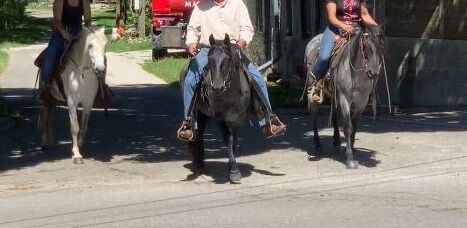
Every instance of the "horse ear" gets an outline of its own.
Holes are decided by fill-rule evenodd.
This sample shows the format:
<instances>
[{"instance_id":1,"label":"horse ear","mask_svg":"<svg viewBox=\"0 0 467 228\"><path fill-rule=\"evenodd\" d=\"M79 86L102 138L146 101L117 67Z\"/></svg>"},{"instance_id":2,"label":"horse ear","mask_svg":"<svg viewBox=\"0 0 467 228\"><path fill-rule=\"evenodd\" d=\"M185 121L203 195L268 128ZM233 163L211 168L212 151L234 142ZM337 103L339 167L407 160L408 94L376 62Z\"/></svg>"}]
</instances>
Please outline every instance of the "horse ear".
<instances>
[{"instance_id":1,"label":"horse ear","mask_svg":"<svg viewBox=\"0 0 467 228\"><path fill-rule=\"evenodd\" d=\"M105 27L101 27L96 31L99 33L105 34Z\"/></svg>"},{"instance_id":2,"label":"horse ear","mask_svg":"<svg viewBox=\"0 0 467 228\"><path fill-rule=\"evenodd\" d=\"M212 34L209 36L209 39L210 45L214 45L215 44L215 40Z\"/></svg>"},{"instance_id":3,"label":"horse ear","mask_svg":"<svg viewBox=\"0 0 467 228\"><path fill-rule=\"evenodd\" d=\"M230 38L228 34L227 33L225 34L224 43L227 45L231 44L230 43Z\"/></svg>"}]
</instances>

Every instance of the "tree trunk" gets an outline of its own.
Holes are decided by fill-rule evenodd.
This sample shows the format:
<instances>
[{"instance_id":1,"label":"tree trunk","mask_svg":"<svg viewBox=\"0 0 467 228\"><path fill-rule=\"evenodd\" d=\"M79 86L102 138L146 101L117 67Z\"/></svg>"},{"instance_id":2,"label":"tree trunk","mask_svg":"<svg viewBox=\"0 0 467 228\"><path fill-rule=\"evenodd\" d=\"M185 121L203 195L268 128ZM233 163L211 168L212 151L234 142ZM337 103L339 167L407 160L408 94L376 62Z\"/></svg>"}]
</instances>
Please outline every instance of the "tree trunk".
<instances>
[{"instance_id":1,"label":"tree trunk","mask_svg":"<svg viewBox=\"0 0 467 228\"><path fill-rule=\"evenodd\" d=\"M116 15L116 27L119 27L122 19L121 1L122 0L116 0L116 9L115 7Z\"/></svg>"},{"instance_id":2,"label":"tree trunk","mask_svg":"<svg viewBox=\"0 0 467 228\"><path fill-rule=\"evenodd\" d=\"M145 34L145 30L146 24L145 26L146 20L145 22L146 16L146 5L144 0L139 0L141 1L140 6L141 6L140 9L138 20L138 33L140 38L144 38L146 36Z\"/></svg>"}]
</instances>

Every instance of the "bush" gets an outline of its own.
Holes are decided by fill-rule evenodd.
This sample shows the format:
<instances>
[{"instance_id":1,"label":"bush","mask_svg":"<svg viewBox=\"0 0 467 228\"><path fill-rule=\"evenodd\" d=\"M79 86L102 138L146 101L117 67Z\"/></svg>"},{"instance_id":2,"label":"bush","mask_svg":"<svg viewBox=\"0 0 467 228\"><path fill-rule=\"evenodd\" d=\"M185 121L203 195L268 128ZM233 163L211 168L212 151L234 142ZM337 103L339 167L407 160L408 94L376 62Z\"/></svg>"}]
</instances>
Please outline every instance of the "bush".
<instances>
[{"instance_id":1,"label":"bush","mask_svg":"<svg viewBox=\"0 0 467 228\"><path fill-rule=\"evenodd\" d=\"M25 17L25 12L26 6L29 2L26 0L3 0L1 1L0 2L0 31L5 31L23 22L23 21Z\"/></svg>"}]
</instances>

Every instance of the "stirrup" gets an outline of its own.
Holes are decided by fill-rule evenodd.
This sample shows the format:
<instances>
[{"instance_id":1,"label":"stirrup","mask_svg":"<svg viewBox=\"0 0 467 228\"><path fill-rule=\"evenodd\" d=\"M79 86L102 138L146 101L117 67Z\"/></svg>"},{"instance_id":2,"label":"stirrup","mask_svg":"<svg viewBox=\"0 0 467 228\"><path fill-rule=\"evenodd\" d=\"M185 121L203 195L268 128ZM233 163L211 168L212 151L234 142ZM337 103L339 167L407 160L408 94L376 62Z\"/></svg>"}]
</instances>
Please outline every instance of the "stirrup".
<instances>
[{"instance_id":1,"label":"stirrup","mask_svg":"<svg viewBox=\"0 0 467 228\"><path fill-rule=\"evenodd\" d=\"M311 101L312 104L319 105L323 103L324 99L324 84L323 80L319 79L318 80L314 80L313 84L312 82L308 90L308 100Z\"/></svg>"},{"instance_id":2,"label":"stirrup","mask_svg":"<svg viewBox=\"0 0 467 228\"><path fill-rule=\"evenodd\" d=\"M179 140L186 141L194 141L194 134L193 130L191 126L191 118L186 118L182 123L182 124L179 128L176 133Z\"/></svg>"}]
</instances>

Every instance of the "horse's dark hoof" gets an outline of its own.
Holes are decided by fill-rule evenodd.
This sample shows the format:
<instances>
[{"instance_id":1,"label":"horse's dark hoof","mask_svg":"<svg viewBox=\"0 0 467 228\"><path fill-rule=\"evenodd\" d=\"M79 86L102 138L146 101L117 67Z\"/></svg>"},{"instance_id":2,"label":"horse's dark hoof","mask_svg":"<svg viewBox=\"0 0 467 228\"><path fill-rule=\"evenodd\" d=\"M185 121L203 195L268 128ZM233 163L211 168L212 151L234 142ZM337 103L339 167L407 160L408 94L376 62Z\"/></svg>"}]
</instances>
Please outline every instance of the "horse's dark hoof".
<instances>
[{"instance_id":1,"label":"horse's dark hoof","mask_svg":"<svg viewBox=\"0 0 467 228\"><path fill-rule=\"evenodd\" d=\"M41 150L44 151L48 151L49 150L49 146L45 145L41 147Z\"/></svg>"},{"instance_id":2,"label":"horse's dark hoof","mask_svg":"<svg viewBox=\"0 0 467 228\"><path fill-rule=\"evenodd\" d=\"M72 159L74 164L80 165L78 164L84 164L84 162L82 158L83 157L76 157Z\"/></svg>"},{"instance_id":3,"label":"horse's dark hoof","mask_svg":"<svg viewBox=\"0 0 467 228\"><path fill-rule=\"evenodd\" d=\"M230 173L230 182L233 184L240 184L240 182L242 178L241 172L238 170L231 170Z\"/></svg>"},{"instance_id":4,"label":"horse's dark hoof","mask_svg":"<svg viewBox=\"0 0 467 228\"><path fill-rule=\"evenodd\" d=\"M349 169L357 169L358 167L358 165L356 161L351 160L347 160L346 163L346 167Z\"/></svg>"}]
</instances>

